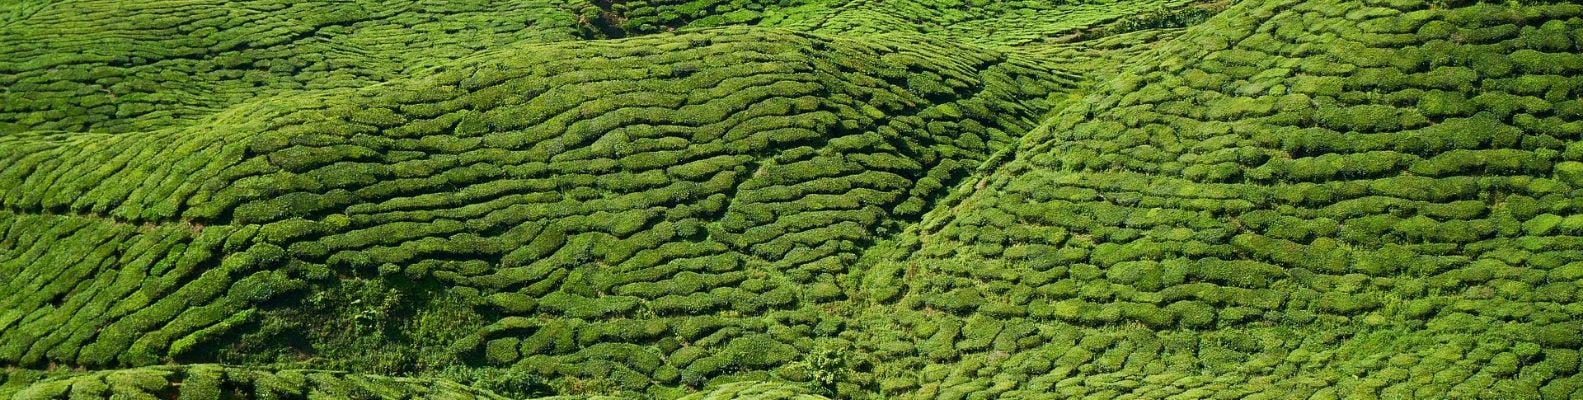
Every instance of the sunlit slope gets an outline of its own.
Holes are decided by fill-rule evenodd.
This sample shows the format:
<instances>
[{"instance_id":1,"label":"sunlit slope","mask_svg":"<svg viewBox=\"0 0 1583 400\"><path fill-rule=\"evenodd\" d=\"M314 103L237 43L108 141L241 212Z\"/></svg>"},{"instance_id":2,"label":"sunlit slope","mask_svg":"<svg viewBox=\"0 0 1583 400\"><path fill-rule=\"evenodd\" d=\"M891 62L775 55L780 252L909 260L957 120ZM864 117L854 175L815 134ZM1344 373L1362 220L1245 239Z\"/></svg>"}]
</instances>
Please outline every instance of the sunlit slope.
<instances>
[{"instance_id":1,"label":"sunlit slope","mask_svg":"<svg viewBox=\"0 0 1583 400\"><path fill-rule=\"evenodd\" d=\"M1071 41L1084 31L1106 29L1131 31L1158 28L1197 20L1224 7L1221 3L1179 0L1071 1L1029 1L921 0L889 1L856 0L833 4L819 3L785 8L764 18L760 25L777 26L820 33L858 36L898 32L932 36L964 43L999 46L1022 46Z\"/></svg>"},{"instance_id":2,"label":"sunlit slope","mask_svg":"<svg viewBox=\"0 0 1583 400\"><path fill-rule=\"evenodd\" d=\"M471 1L361 2L356 4L315 1L158 1L68 0L6 2L0 12L0 88L0 133L34 130L124 132L160 129L185 125L206 115L259 96L359 87L403 77L483 50L518 42L543 42L576 38L580 28L576 16L561 1L541 0L502 2Z\"/></svg>"},{"instance_id":3,"label":"sunlit slope","mask_svg":"<svg viewBox=\"0 0 1583 400\"><path fill-rule=\"evenodd\" d=\"M1010 46L1073 41L1079 33L1097 30L1139 30L1190 25L1224 6L1223 2L1198 2L1190 0L1127 0L1093 1L1081 0L1027 1L898 0L886 1L845 0L637 0L633 1L572 1L565 7L577 13L581 31L585 37L621 37L689 29L736 25L786 28L799 31L853 37L892 33L923 35L966 44Z\"/></svg>"},{"instance_id":4,"label":"sunlit slope","mask_svg":"<svg viewBox=\"0 0 1583 400\"><path fill-rule=\"evenodd\" d=\"M0 368L0 397L37 398L977 398L1583 398L1579 352L1583 337L1583 6L1561 1L1115 1L993 2L948 0L307 2L110 1L74 0L0 3Z\"/></svg>"},{"instance_id":5,"label":"sunlit slope","mask_svg":"<svg viewBox=\"0 0 1583 400\"><path fill-rule=\"evenodd\" d=\"M1023 44L1050 40L1138 13L1154 13L1184 7L1185 0L1132 0L1094 4L1075 2L988 3L984 4L909 2L882 4L812 0L727 2L717 0L613 2L574 0L369 2L354 4L318 1L249 0L243 2L66 0L62 1L15 1L0 5L0 73L0 132L49 131L135 132L185 126L212 113L258 97L350 89L422 74L424 69L509 44L624 37L683 29L747 24L857 37L886 33L927 34L937 39L972 44Z\"/></svg>"},{"instance_id":6,"label":"sunlit slope","mask_svg":"<svg viewBox=\"0 0 1583 400\"><path fill-rule=\"evenodd\" d=\"M281 271L272 271L251 257L223 257L249 249L258 227L215 225L177 217L178 211L205 186L216 188L245 152L244 136L271 113L235 112L213 119L201 134L177 129L121 134L14 134L0 137L0 180L5 188L0 215L0 273L6 277L0 288L0 357L9 366L38 367L54 363L81 366L148 365L192 347L195 339L241 322L251 305L302 285ZM218 133L214 126L224 126L236 134Z\"/></svg>"},{"instance_id":7,"label":"sunlit slope","mask_svg":"<svg viewBox=\"0 0 1583 400\"><path fill-rule=\"evenodd\" d=\"M816 336L838 333L846 321L822 310L845 297L838 281L872 239L915 218L972 168L1031 128L1051 105L1044 97L1075 83L1072 76L1012 54L918 38L854 41L781 31L740 28L602 42L510 46L435 68L425 76L349 91L263 98L205 118L186 128L116 134L14 134L0 139L8 239L2 242L7 276L0 359L13 365L138 366L185 360L295 361L321 353L374 353L422 339L403 332L374 348L336 348L344 321L300 316L322 293L362 285L387 285L412 298L460 299L452 311L484 325L444 349L463 365L492 365L537 371L552 380L576 378L601 391L634 393L703 384L718 376L767 372L795 360ZM333 364L357 369L414 374L413 366L397 359L394 364ZM372 314L399 331L401 316Z\"/></svg>"},{"instance_id":8,"label":"sunlit slope","mask_svg":"<svg viewBox=\"0 0 1583 400\"><path fill-rule=\"evenodd\" d=\"M860 296L874 303L858 344L878 360L876 386L888 397L1207 398L1569 398L1583 395L1578 366L1583 317L1576 292L1583 272L1583 112L1579 32L1583 32L1583 5L1555 3L1518 6L1484 4L1453 7L1412 2L1273 1L1241 3L1183 35L1028 135L1012 160L960 188L865 275Z\"/></svg>"},{"instance_id":9,"label":"sunlit slope","mask_svg":"<svg viewBox=\"0 0 1583 400\"><path fill-rule=\"evenodd\" d=\"M303 271L433 281L472 301L489 322L471 338L467 356L480 363L530 369L555 377L575 377L608 391L642 391L654 386L700 386L715 376L771 370L796 359L817 335L837 333L844 321L818 307L844 298L838 280L876 232L897 229L998 146L1006 144L1043 114L1045 92L1061 86L1060 75L996 52L923 41L878 45L770 31L730 30L545 49L553 58L481 58L411 88L377 88L361 100L300 115L303 124L264 135L252 146L276 171L238 180L236 206L220 214L238 223L258 223Z\"/></svg>"}]
</instances>

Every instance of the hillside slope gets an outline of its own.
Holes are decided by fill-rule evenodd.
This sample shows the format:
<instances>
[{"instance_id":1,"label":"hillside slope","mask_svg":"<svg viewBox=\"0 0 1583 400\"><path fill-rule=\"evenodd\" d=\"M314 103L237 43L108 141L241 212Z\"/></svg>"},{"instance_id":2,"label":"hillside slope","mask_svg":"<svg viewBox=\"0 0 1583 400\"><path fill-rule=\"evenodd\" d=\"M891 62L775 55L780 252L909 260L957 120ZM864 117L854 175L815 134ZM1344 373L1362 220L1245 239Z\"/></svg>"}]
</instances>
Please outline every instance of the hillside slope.
<instances>
[{"instance_id":1,"label":"hillside slope","mask_svg":"<svg viewBox=\"0 0 1583 400\"><path fill-rule=\"evenodd\" d=\"M1583 6L1556 1L1523 5L1398 1L1083 2L827 1L578 1L325 3L73 0L13 3L0 12L0 222L0 396L24 398L763 398L1569 398L1583 395L1578 352L1583 345L1583 99Z\"/></svg>"},{"instance_id":2,"label":"hillside slope","mask_svg":"<svg viewBox=\"0 0 1583 400\"><path fill-rule=\"evenodd\" d=\"M13 19L0 21L0 84L9 90L0 91L0 131L132 132L179 126L250 99L365 86L402 77L483 50L513 43L559 41L578 37L577 17L560 2L549 0L505 2L364 2L359 4L258 0L248 2L72 0L41 2L9 2Z\"/></svg>"},{"instance_id":3,"label":"hillside slope","mask_svg":"<svg viewBox=\"0 0 1583 400\"><path fill-rule=\"evenodd\" d=\"M1242 3L1186 33L1026 136L1012 160L960 186L950 199L896 243L888 259L865 273L861 294L873 303L860 343L890 372L877 379L883 393L897 397L1205 398L1571 398L1583 394L1578 367L1583 315L1576 293L1583 268L1583 163L1580 38L1583 8L1575 4L1444 8L1406 2L1276 2Z\"/></svg>"},{"instance_id":4,"label":"hillside slope","mask_svg":"<svg viewBox=\"0 0 1583 400\"><path fill-rule=\"evenodd\" d=\"M484 51L413 77L361 88L309 91L256 98L182 126L123 133L17 133L2 138L7 276L0 334L0 359L19 367L134 367L170 362L293 363L392 374L418 374L458 365L519 367L553 380L584 379L593 390L614 392L700 386L713 377L764 370L791 362L812 336L785 332L840 329L841 319L818 314L819 305L843 298L836 279L879 232L897 231L991 153L1010 144L1051 108L1050 93L1075 86L1080 75L1039 66L1021 55L914 37L850 41L782 31L735 28L603 42L523 43Z\"/></svg>"}]
</instances>

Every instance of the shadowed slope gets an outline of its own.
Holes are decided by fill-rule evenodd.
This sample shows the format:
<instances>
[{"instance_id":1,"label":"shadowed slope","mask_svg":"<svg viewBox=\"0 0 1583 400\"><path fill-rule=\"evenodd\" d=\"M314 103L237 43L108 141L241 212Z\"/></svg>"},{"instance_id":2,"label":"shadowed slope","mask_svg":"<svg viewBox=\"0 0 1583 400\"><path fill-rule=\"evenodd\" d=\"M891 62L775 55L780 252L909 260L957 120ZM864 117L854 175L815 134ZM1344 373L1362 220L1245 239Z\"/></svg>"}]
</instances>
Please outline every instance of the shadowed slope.
<instances>
[{"instance_id":1,"label":"shadowed slope","mask_svg":"<svg viewBox=\"0 0 1583 400\"><path fill-rule=\"evenodd\" d=\"M179 398L184 399L251 398L272 399L290 398L437 399L506 399L496 394L446 381L388 377L313 370L268 369L199 364L176 366L159 366L85 373L40 381L18 392L15 397L19 399L73 399L96 398L137 399Z\"/></svg>"}]
</instances>

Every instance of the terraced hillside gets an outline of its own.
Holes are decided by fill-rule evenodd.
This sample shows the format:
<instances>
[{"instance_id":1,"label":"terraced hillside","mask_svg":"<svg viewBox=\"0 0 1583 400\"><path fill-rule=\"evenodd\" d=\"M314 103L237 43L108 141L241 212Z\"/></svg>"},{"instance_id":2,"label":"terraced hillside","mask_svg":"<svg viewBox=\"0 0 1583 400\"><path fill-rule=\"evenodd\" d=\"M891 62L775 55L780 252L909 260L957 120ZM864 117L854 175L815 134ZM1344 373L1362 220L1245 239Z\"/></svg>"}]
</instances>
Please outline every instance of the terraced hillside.
<instances>
[{"instance_id":1,"label":"terraced hillside","mask_svg":"<svg viewBox=\"0 0 1583 400\"><path fill-rule=\"evenodd\" d=\"M1402 3L1291 2L1242 3L1175 40L1024 137L1011 160L957 188L952 197L899 239L887 259L866 272L858 294L872 301L859 343L891 372L876 378L883 394L906 397L1202 398L1570 398L1583 395L1576 351L1583 342L1583 321L1577 291L1583 259L1582 175L1583 101L1579 101L1583 8L1573 3L1519 7L1484 4L1458 8Z\"/></svg>"},{"instance_id":2,"label":"terraced hillside","mask_svg":"<svg viewBox=\"0 0 1583 400\"><path fill-rule=\"evenodd\" d=\"M1105 2L791 1L242 2L70 0L0 4L0 303L0 396L23 398L774 398L1568 398L1582 396L1583 301L1583 6L1567 2L1231 1L1118 0Z\"/></svg>"}]
</instances>

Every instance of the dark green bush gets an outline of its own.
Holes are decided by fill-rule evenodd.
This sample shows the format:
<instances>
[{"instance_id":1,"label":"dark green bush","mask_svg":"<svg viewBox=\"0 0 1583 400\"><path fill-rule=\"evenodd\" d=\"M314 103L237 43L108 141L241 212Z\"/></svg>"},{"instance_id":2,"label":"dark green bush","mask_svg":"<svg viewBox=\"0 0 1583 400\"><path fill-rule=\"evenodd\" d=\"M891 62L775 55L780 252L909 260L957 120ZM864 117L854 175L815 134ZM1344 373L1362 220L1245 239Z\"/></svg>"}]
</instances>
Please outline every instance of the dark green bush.
<instances>
[{"instance_id":1,"label":"dark green bush","mask_svg":"<svg viewBox=\"0 0 1583 400\"><path fill-rule=\"evenodd\" d=\"M485 355L489 362L496 365L502 365L509 364L517 360L519 356L518 349L518 339L514 338L503 338L491 340L486 344Z\"/></svg>"},{"instance_id":2,"label":"dark green bush","mask_svg":"<svg viewBox=\"0 0 1583 400\"><path fill-rule=\"evenodd\" d=\"M529 313L535 308L536 302L534 298L518 293L496 293L488 297L488 301L505 313L519 315Z\"/></svg>"}]
</instances>

